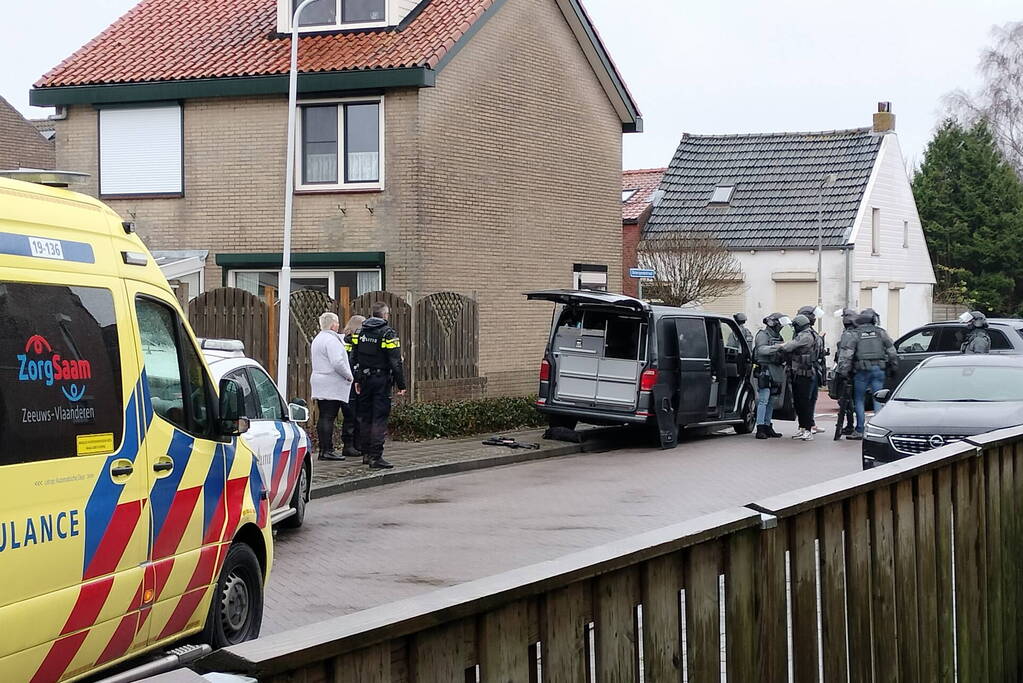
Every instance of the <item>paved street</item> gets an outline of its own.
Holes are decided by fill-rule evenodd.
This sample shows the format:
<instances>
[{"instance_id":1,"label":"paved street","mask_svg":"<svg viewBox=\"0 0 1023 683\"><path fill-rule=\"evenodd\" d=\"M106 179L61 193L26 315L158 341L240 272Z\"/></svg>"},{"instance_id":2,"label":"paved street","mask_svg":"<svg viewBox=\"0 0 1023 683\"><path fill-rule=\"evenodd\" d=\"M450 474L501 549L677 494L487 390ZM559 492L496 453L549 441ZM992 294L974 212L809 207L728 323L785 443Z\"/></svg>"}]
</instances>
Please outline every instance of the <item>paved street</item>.
<instances>
[{"instance_id":1,"label":"paved street","mask_svg":"<svg viewBox=\"0 0 1023 683\"><path fill-rule=\"evenodd\" d=\"M828 433L809 444L788 439L763 441L727 434L690 438L671 452L646 447L559 458L381 487L313 501L302 529L277 535L275 568L268 589L263 631L264 635L545 560L735 505L859 471L859 443L832 441ZM790 435L795 426L783 423L781 430Z\"/></svg>"}]
</instances>

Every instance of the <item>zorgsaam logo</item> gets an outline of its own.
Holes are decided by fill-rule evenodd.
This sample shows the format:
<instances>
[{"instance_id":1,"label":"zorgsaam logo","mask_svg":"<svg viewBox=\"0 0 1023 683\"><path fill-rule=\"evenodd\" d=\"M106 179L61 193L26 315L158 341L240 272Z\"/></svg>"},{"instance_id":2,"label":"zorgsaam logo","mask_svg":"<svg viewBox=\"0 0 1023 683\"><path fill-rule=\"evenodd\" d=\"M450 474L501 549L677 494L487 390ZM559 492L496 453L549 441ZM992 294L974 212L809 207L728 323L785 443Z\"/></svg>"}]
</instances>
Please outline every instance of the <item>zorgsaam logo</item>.
<instances>
[{"instance_id":1,"label":"zorgsaam logo","mask_svg":"<svg viewBox=\"0 0 1023 683\"><path fill-rule=\"evenodd\" d=\"M65 397L72 402L78 402L84 397L86 387L83 381L91 378L91 363L84 359L66 359L54 351L47 339L40 335L32 335L25 344L25 353L17 354L19 365L18 380L22 382L41 382L48 386L59 385Z\"/></svg>"}]
</instances>

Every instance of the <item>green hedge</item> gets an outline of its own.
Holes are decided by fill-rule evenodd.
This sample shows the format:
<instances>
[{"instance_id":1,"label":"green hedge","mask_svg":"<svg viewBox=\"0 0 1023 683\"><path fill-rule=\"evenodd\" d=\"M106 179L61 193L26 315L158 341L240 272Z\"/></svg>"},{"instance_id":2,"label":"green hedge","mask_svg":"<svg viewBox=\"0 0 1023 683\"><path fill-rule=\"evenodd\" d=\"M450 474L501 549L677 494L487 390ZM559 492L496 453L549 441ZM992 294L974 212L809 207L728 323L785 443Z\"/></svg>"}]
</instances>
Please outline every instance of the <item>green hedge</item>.
<instances>
[{"instance_id":1,"label":"green hedge","mask_svg":"<svg viewBox=\"0 0 1023 683\"><path fill-rule=\"evenodd\" d=\"M546 421L535 408L536 396L528 397L507 397L432 403L414 403L395 406L390 419L390 428L393 438L402 441L415 441L442 437L447 438L497 433L513 429L544 426Z\"/></svg>"}]
</instances>

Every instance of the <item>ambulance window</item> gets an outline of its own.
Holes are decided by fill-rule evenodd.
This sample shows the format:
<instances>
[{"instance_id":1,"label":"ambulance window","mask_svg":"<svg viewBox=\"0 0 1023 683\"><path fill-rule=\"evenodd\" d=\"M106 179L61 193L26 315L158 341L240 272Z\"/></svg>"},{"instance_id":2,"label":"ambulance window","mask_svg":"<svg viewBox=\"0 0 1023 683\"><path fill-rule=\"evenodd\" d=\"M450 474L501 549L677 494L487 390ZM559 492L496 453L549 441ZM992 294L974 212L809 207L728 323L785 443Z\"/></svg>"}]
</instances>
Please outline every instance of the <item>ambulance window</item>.
<instances>
[{"instance_id":1,"label":"ambulance window","mask_svg":"<svg viewBox=\"0 0 1023 683\"><path fill-rule=\"evenodd\" d=\"M135 303L152 406L155 413L175 426L198 435L207 434L210 425L209 393L206 375L193 344L186 334L176 313L169 307L148 298L139 298Z\"/></svg>"},{"instance_id":2,"label":"ambulance window","mask_svg":"<svg viewBox=\"0 0 1023 683\"><path fill-rule=\"evenodd\" d=\"M0 466L68 457L109 454L119 447L122 436L124 412L118 331L112 292L104 288L0 282Z\"/></svg>"},{"instance_id":3,"label":"ambulance window","mask_svg":"<svg viewBox=\"0 0 1023 683\"><path fill-rule=\"evenodd\" d=\"M260 418L267 420L284 420L284 409L277 388L267 374L262 370L250 367L248 371L260 405Z\"/></svg>"}]
</instances>

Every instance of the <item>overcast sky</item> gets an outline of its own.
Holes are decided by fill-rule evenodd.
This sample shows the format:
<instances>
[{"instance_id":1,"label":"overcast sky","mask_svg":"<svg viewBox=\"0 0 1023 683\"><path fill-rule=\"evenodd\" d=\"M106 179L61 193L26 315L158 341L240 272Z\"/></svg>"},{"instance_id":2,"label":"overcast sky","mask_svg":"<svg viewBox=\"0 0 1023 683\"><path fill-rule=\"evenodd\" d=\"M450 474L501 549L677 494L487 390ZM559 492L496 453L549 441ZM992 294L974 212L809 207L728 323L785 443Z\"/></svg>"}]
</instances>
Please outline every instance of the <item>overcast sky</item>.
<instances>
[{"instance_id":1,"label":"overcast sky","mask_svg":"<svg viewBox=\"0 0 1023 683\"><path fill-rule=\"evenodd\" d=\"M1018 0L868 0L852 4L807 0L740 0L736 2L697 2L693 0L583 0L644 115L646 133L625 136L624 168L666 166L682 133L728 133L821 130L867 126L879 100L890 100L897 117L897 128L908 160L918 160L941 113L941 96L956 87L975 87L977 58L993 25L1023 19L1023 7ZM4 39L0 93L27 115L37 117L49 112L28 107L28 90L39 77L135 4L135 0L37 0L5 3L4 13L10 29Z\"/></svg>"}]
</instances>

